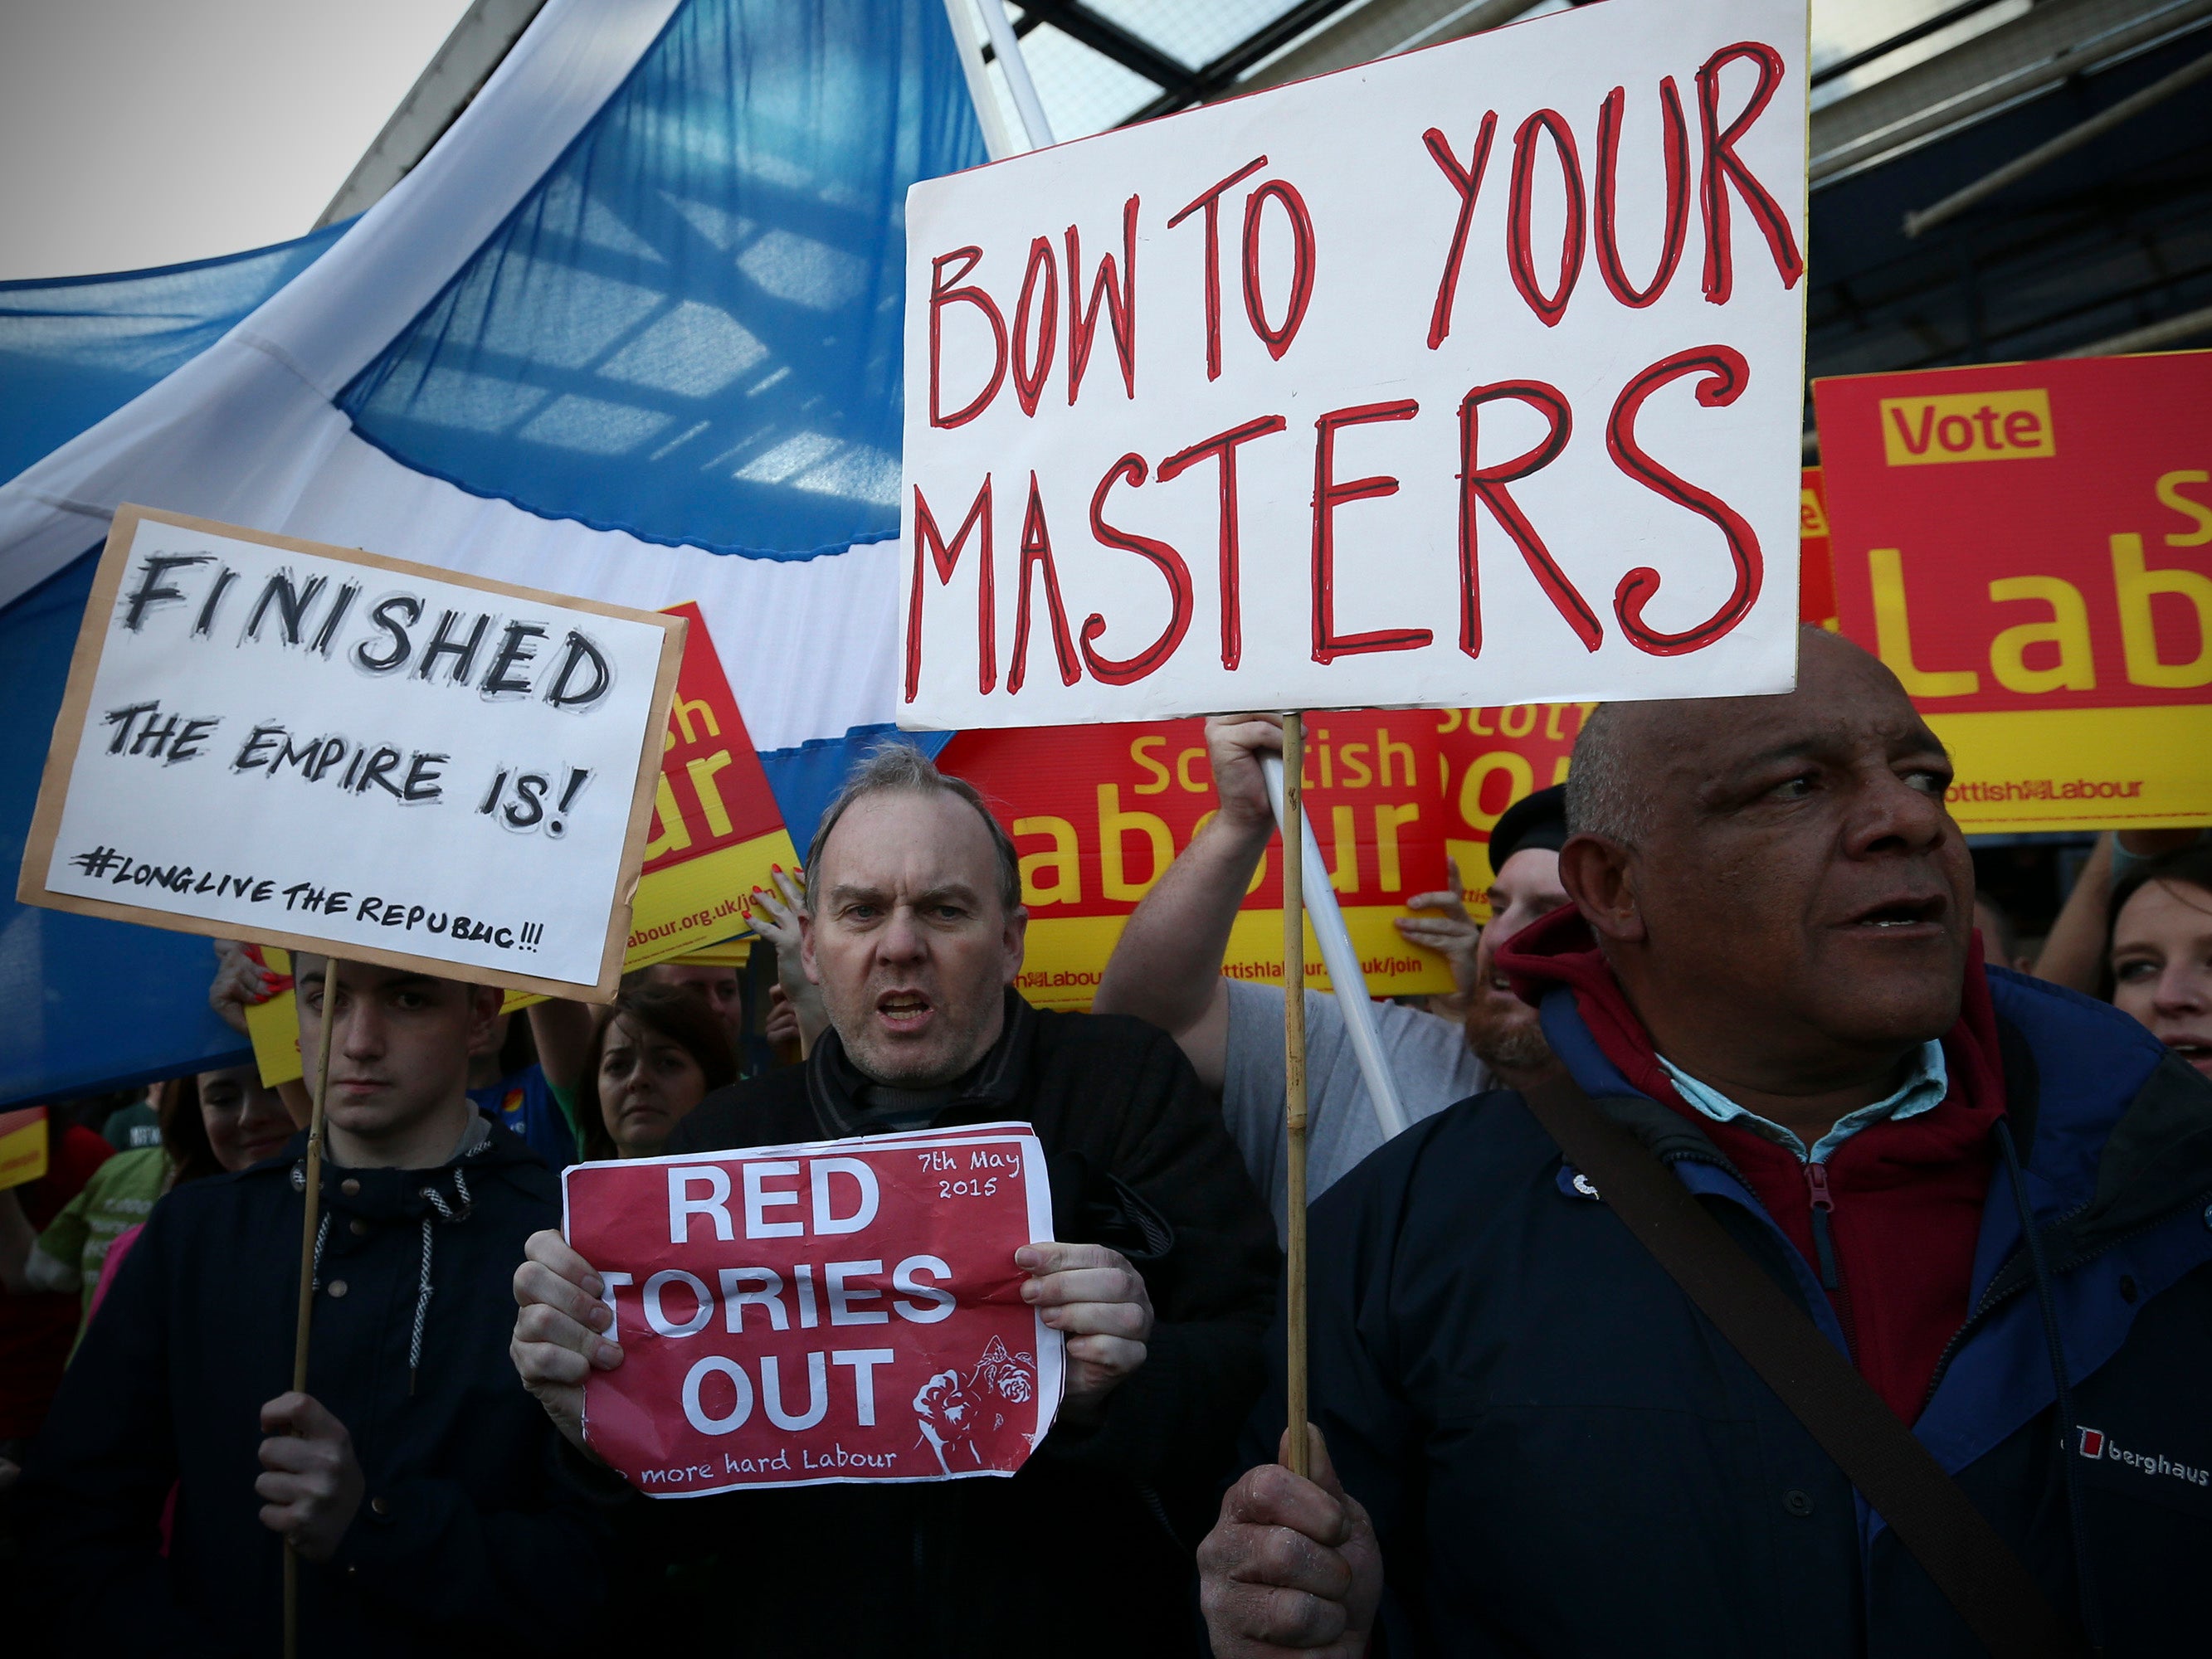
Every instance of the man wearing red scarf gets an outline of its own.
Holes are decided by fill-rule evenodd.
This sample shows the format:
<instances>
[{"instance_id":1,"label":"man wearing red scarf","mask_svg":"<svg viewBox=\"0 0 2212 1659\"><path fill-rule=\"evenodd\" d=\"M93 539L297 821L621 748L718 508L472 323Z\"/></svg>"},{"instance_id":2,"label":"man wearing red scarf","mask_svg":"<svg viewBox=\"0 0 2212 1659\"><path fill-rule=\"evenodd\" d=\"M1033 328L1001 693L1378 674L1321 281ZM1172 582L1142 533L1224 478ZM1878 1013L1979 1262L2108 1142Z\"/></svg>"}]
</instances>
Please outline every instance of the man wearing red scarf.
<instances>
[{"instance_id":1,"label":"man wearing red scarf","mask_svg":"<svg viewBox=\"0 0 2212 1659\"><path fill-rule=\"evenodd\" d=\"M2212 1417L2201 1406L2212 1340L2212 1087L2106 1007L1984 964L1972 929L1972 864L1945 805L1950 763L1887 669L1848 641L1808 629L1791 696L1608 706L1589 723L1575 754L1560 878L1574 902L1512 939L1497 959L1540 1013L1552 1048L1601 1111L1632 1133L1802 1306L2021 1557L2067 1623L2115 1654L2202 1645L2184 1590L2212 1549ZM1312 1399L1323 1448L1311 1482L1261 1463L1235 1486L1200 1555L1208 1626L1221 1658L1293 1653L1978 1654L1964 1621L1802 1426L1667 1275L1510 1091L1466 1100L1386 1146L1312 1208ZM1261 1407L1255 1463L1282 1424L1280 1391Z\"/></svg>"}]
</instances>

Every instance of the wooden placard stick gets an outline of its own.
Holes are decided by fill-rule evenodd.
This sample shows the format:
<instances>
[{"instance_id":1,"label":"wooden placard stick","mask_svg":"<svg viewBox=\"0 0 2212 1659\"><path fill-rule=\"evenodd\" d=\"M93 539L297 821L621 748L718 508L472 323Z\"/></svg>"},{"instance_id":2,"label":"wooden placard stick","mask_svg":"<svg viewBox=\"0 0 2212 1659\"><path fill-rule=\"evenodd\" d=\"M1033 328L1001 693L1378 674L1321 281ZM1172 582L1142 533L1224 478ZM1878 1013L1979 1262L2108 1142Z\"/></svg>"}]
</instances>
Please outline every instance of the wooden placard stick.
<instances>
[{"instance_id":1,"label":"wooden placard stick","mask_svg":"<svg viewBox=\"0 0 2212 1659\"><path fill-rule=\"evenodd\" d=\"M319 1222L320 1176L330 1062L340 963L337 957L326 957L324 975L305 1170L305 1188L292 1390L303 1393L307 1389L315 1266L315 1241ZM284 1548L284 1652L287 1659L299 1659L299 1557L289 1538Z\"/></svg>"},{"instance_id":2,"label":"wooden placard stick","mask_svg":"<svg viewBox=\"0 0 2212 1659\"><path fill-rule=\"evenodd\" d=\"M1291 1470L1302 1477L1310 1475L1308 1380L1306 1194L1308 1107L1304 971L1303 817L1302 814L1303 718L1294 710L1283 719L1283 882L1287 1212L1285 1279L1287 1351L1285 1371Z\"/></svg>"}]
</instances>

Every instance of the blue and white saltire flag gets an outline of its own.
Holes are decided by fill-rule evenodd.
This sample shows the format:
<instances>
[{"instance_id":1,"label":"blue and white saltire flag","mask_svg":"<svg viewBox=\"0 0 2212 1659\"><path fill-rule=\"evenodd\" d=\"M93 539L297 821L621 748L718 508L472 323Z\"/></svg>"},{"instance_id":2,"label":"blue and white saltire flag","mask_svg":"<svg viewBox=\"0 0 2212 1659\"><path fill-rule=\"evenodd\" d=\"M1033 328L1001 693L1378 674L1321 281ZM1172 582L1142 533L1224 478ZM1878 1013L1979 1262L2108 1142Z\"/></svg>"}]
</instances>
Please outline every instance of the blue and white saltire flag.
<instances>
[{"instance_id":1,"label":"blue and white saltire flag","mask_svg":"<svg viewBox=\"0 0 2212 1659\"><path fill-rule=\"evenodd\" d=\"M941 0L550 0L471 104L408 178L197 356L0 485L0 644L37 663L37 685L11 674L14 708L56 704L76 622L70 579L100 543L116 506L133 501L647 608L699 602L793 836L802 842L855 750L891 725L896 701L903 198L909 183L985 161L984 141ZM49 1097L183 1067L236 1044L204 1011L210 958L202 942L9 906L0 908L0 1102ZM52 712L31 740L0 740L0 860L18 860Z\"/></svg>"}]
</instances>

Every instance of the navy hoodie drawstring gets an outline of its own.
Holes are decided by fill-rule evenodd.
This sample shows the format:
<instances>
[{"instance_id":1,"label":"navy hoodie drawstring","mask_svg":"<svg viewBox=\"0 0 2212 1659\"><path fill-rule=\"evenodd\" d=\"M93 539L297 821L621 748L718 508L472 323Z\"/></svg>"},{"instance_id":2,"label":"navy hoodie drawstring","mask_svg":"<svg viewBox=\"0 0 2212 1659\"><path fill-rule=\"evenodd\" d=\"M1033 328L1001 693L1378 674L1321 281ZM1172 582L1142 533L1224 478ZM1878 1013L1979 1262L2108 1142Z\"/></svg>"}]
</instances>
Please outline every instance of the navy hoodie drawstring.
<instances>
[{"instance_id":1,"label":"navy hoodie drawstring","mask_svg":"<svg viewBox=\"0 0 2212 1659\"><path fill-rule=\"evenodd\" d=\"M427 1213L422 1219L422 1247L417 1297L414 1315L410 1352L410 1395L414 1394L420 1362L428 1310L433 1292L432 1273L434 1228L432 1218ZM454 1186L461 1204L458 1211L448 1206L444 1195L431 1185L422 1188L421 1194L435 1212L438 1220L449 1223L466 1218L472 1209L472 1200L464 1171L457 1167L453 1172Z\"/></svg>"},{"instance_id":2,"label":"navy hoodie drawstring","mask_svg":"<svg viewBox=\"0 0 2212 1659\"><path fill-rule=\"evenodd\" d=\"M2014 1139L2005 1120L2000 1119L1994 1127L2023 1232L2039 1304L2046 1348L2054 1381L2057 1412L2060 1424L2061 1474L2066 1496L2081 1616L2093 1655L2101 1656L2106 1650L2088 1558L2082 1498L2074 1462L2081 1431L2075 1416L2070 1386L2048 1265L2027 1192Z\"/></svg>"}]
</instances>

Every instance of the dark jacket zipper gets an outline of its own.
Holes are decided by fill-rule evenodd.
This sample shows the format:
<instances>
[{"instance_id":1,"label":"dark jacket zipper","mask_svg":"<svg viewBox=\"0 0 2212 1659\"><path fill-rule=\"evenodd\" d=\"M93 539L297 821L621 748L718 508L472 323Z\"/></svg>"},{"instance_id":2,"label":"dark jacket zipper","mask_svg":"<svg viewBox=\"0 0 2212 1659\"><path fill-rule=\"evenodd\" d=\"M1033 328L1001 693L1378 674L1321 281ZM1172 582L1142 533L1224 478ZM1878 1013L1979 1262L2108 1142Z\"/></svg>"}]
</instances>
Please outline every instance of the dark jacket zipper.
<instances>
[{"instance_id":1,"label":"dark jacket zipper","mask_svg":"<svg viewBox=\"0 0 2212 1659\"><path fill-rule=\"evenodd\" d=\"M1836 1206L1825 1163L1808 1159L1803 1167L1811 1206L1811 1226L1821 1285L1830 1294L1850 1352L1856 1360L1856 1340L1852 1307L1849 1293L1843 1285L1832 1237L1832 1216Z\"/></svg>"},{"instance_id":2,"label":"dark jacket zipper","mask_svg":"<svg viewBox=\"0 0 2212 1659\"><path fill-rule=\"evenodd\" d=\"M1837 1292L1840 1305L1832 1303L1845 1340L1846 1352L1856 1357L1856 1334L1847 1291L1842 1287L1828 1220L1833 1210L1833 1196L1827 1188L1825 1164L1806 1164L1808 1189L1818 1188L1814 1213L1814 1231L1823 1289ZM1779 1224L1766 1212L1751 1182L1725 1154L1683 1148L1656 1155L1666 1166L1680 1162L1697 1162L1717 1168L1733 1178L1744 1190L1751 1201L1745 1206L1779 1232ZM1784 1234L1784 1249L1794 1256L1799 1255L1796 1245Z\"/></svg>"},{"instance_id":3,"label":"dark jacket zipper","mask_svg":"<svg viewBox=\"0 0 2212 1659\"><path fill-rule=\"evenodd\" d=\"M1803 1167L1811 1204L1811 1224L1822 1286L1831 1292L1840 1290L1840 1279L1832 1243L1831 1218L1834 1209L1834 1200L1829 1187L1825 1163L1808 1160Z\"/></svg>"}]
</instances>

